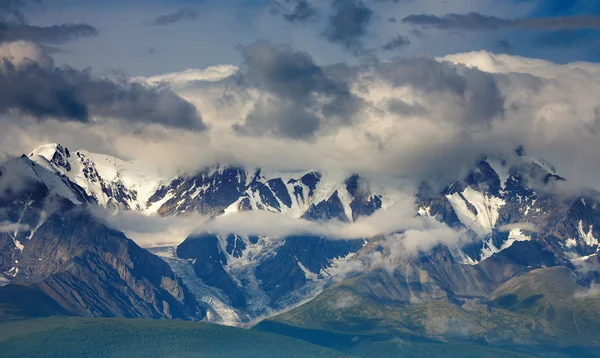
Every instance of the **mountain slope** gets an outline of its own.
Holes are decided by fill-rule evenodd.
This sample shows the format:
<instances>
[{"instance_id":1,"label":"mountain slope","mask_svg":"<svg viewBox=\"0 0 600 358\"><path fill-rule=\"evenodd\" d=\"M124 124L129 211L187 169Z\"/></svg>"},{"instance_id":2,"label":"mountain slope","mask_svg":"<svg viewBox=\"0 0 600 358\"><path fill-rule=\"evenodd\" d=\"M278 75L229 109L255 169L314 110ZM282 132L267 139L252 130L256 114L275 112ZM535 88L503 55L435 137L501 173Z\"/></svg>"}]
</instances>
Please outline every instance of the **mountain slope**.
<instances>
[{"instance_id":1,"label":"mountain slope","mask_svg":"<svg viewBox=\"0 0 600 358\"><path fill-rule=\"evenodd\" d=\"M417 281L413 278L406 281L396 272L393 276L385 272L373 273L343 282L332 288L328 289L311 301L288 312L260 323L257 328L302 338L310 329L316 332L332 332L336 334L363 337L378 337L383 341L398 338L411 341L421 339L456 343L460 342L481 344L525 352L550 352L558 349L571 352L573 356L587 357L591 352L600 350L600 342L597 337L600 329L600 295L581 296L575 294L587 291L577 283L573 272L563 267L536 270L513 278L486 297L474 298L446 299L443 294L425 298L419 297L410 302L397 294L405 293L407 298L422 292ZM580 356L576 351L583 352Z\"/></svg>"},{"instance_id":2,"label":"mountain slope","mask_svg":"<svg viewBox=\"0 0 600 358\"><path fill-rule=\"evenodd\" d=\"M356 256L366 270L355 272L353 277L326 289L314 299L285 313L260 323L257 328L278 332L287 332L293 336L317 336L331 332L342 335L388 339L428 340L478 343L520 350L550 352L557 347L566 349L575 356L589 356L590 352L600 350L598 338L600 295L594 285L600 282L597 231L599 217L597 193L588 192L581 196L563 196L556 194L555 188L564 180L548 164L519 156L511 166L485 159L463 180L456 181L437 194L424 186L419 194L419 215L439 220L454 228L465 229L469 240L462 246L437 245L433 250L416 254L392 254L394 236L372 240ZM383 267L368 267L369 258L382 255L396 260Z\"/></svg>"},{"instance_id":3,"label":"mountain slope","mask_svg":"<svg viewBox=\"0 0 600 358\"><path fill-rule=\"evenodd\" d=\"M232 324L245 323L269 312L287 308L314 296L324 287L329 285L337 275L336 271L352 258L364 245L364 240L330 240L318 236L304 235L284 237L270 237L246 236L233 234L226 236L210 234L189 236L170 256L159 252L161 249L152 250L162 255L176 273L182 277L186 285L196 292L200 302L209 312L211 321Z\"/></svg>"},{"instance_id":4,"label":"mountain slope","mask_svg":"<svg viewBox=\"0 0 600 358\"><path fill-rule=\"evenodd\" d=\"M201 319L203 315L194 298L174 274L165 262L138 246L119 232L109 228L83 205L89 198L81 188L59 175L31 161L26 157L13 159L0 168L0 222L3 228L0 232L0 270L4 275L4 280L16 284L27 284L38 289L71 314L90 316ZM0 287L0 292L11 293L7 287Z\"/></svg>"}]
</instances>

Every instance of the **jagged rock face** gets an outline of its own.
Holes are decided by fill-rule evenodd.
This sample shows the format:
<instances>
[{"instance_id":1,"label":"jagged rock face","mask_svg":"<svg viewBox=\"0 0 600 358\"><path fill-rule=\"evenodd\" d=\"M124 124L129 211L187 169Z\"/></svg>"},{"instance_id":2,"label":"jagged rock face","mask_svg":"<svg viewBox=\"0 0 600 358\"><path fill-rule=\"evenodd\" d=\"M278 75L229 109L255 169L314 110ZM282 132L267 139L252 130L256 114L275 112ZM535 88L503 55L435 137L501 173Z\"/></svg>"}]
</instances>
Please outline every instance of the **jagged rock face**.
<instances>
[{"instance_id":1,"label":"jagged rock face","mask_svg":"<svg viewBox=\"0 0 600 358\"><path fill-rule=\"evenodd\" d=\"M180 215L185 213L196 212L206 215L215 216L228 212L236 212L252 210L264 210L312 220L324 220L335 219L346 222L355 220L361 216L367 216L382 208L383 197L371 193L366 182L359 186L359 176L353 176L346 181L325 177L321 173L311 172L303 174L265 174L260 170L250 171L240 168L218 166L214 168L208 168L194 176L176 178L168 185L160 187L148 200L147 206L161 204L157 212L162 216Z\"/></svg>"},{"instance_id":2,"label":"jagged rock face","mask_svg":"<svg viewBox=\"0 0 600 358\"><path fill-rule=\"evenodd\" d=\"M345 214L343 205L340 199L337 190L325 201L323 201L317 204L312 204L309 208L307 212L302 217L311 220L318 220L337 219L344 222L349 221L348 217Z\"/></svg>"},{"instance_id":3,"label":"jagged rock face","mask_svg":"<svg viewBox=\"0 0 600 358\"><path fill-rule=\"evenodd\" d=\"M0 222L3 226L0 235L0 271L13 282L36 286L71 314L90 316L201 319L204 313L198 306L196 300L173 273L168 265L159 258L140 248L120 232L107 228L104 223L89 213L88 208L56 194L67 187L60 176L22 157L4 167L0 179ZM8 176L7 170L16 165L20 168L19 175ZM13 224L6 228L6 222Z\"/></svg>"},{"instance_id":4,"label":"jagged rock face","mask_svg":"<svg viewBox=\"0 0 600 358\"><path fill-rule=\"evenodd\" d=\"M259 169L249 170L244 168L217 165L205 168L195 174L168 178L161 175L155 170L142 167L132 162L126 162L114 157L92 153L82 150L72 151L58 144L47 144L36 149L28 155L31 161L62 177L68 182L77 185L76 189L86 196L86 200L114 210L137 210L167 216L183 215L194 213L211 216L222 215L225 211L232 212L254 210L264 210L288 215L295 218L302 217L312 220L329 220L354 221L360 217L370 215L381 208L385 199L381 196L371 192L368 182L356 175L343 179L335 175L314 172L294 173L265 173Z\"/></svg>"},{"instance_id":5,"label":"jagged rock face","mask_svg":"<svg viewBox=\"0 0 600 358\"><path fill-rule=\"evenodd\" d=\"M246 183L247 179L245 170L236 168L218 168L212 173L208 168L192 178L178 178L171 182L168 188L162 187L156 194L149 198L148 205L163 198L167 195L173 195L159 208L158 213L163 216L172 215L176 215L183 212L198 212L204 215L219 215L229 206L236 201L247 187Z\"/></svg>"},{"instance_id":6,"label":"jagged rock face","mask_svg":"<svg viewBox=\"0 0 600 358\"><path fill-rule=\"evenodd\" d=\"M382 207L382 197L379 195L372 195L368 186L368 183L358 175L353 175L345 181L346 188L349 194L354 198L350 204L353 215L353 220L355 220L362 216L369 216Z\"/></svg>"},{"instance_id":7,"label":"jagged rock face","mask_svg":"<svg viewBox=\"0 0 600 358\"><path fill-rule=\"evenodd\" d=\"M137 189L142 183L135 183L135 179L127 178L133 171L130 164L113 157L95 154L82 150L78 150L74 153L59 144L49 144L38 148L29 154L29 158L37 164L57 173L80 187L95 202L110 209L141 210L145 208L141 205ZM150 178L150 183L146 185L152 186L154 178Z\"/></svg>"},{"instance_id":8,"label":"jagged rock face","mask_svg":"<svg viewBox=\"0 0 600 358\"><path fill-rule=\"evenodd\" d=\"M450 226L467 228L473 237L473 242L459 250L452 250L457 260L466 263L476 263L482 261L520 241L536 241L556 256L558 261L566 263L571 259L596 253L599 249L596 230L598 218L597 203L593 195L586 198L562 198L552 192L552 182L565 180L553 172L553 168L537 162L524 162L509 168L497 162L486 160L479 163L475 171L462 181L456 182L444 189L440 195L428 196L420 195L420 215L429 215Z\"/></svg>"},{"instance_id":9,"label":"jagged rock face","mask_svg":"<svg viewBox=\"0 0 600 358\"><path fill-rule=\"evenodd\" d=\"M216 299L222 300L245 321L262 314L268 309L280 309L306 298L306 295L329 283L331 276L335 274L336 263L344 262L351 258L364 244L364 240L333 240L312 236L293 236L282 238L256 237L251 236L247 237L233 234L225 236L210 234L202 234L189 237L177 247L176 253L178 257L188 260L188 264L192 266L197 279L216 289Z\"/></svg>"},{"instance_id":10,"label":"jagged rock face","mask_svg":"<svg viewBox=\"0 0 600 358\"><path fill-rule=\"evenodd\" d=\"M279 248L274 256L262 262L256 269L255 274L263 289L271 299L271 303L277 306L279 299L304 286L309 280L312 275L320 275L322 270L327 270L331 264L332 259L343 258L358 251L364 244L364 240L339 240L310 236L291 236L284 238L284 244Z\"/></svg>"}]
</instances>

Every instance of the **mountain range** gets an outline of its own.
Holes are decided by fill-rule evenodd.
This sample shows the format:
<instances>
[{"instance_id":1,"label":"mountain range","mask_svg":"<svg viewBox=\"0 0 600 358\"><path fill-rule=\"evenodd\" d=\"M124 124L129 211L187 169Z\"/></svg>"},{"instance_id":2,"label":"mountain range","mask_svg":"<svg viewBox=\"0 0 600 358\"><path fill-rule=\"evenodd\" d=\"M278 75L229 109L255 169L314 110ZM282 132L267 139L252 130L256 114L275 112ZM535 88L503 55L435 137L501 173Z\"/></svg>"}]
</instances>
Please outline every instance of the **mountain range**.
<instances>
[{"instance_id":1,"label":"mountain range","mask_svg":"<svg viewBox=\"0 0 600 358\"><path fill-rule=\"evenodd\" d=\"M424 235L433 235L432 247L407 248L409 228L373 236L340 236L304 231L282 236L228 232L192 231L175 247L141 247L107 222L96 208L104 208L115 215L130 210L157 220L169 218L218 218L248 212L268 212L290 220L350 226L394 209L405 196L401 185L380 185L360 176L311 171L280 173L217 164L194 173L170 177L130 161L81 150L72 151L58 144L48 144L3 164L0 173L0 291L4 318L34 315L19 297L30 297L54 313L94 317L176 318L245 326L267 317L257 328L307 339L307 332L327 332L366 339L377 337L436 340L462 340L497 346L516 345L600 346L600 296L595 285L600 279L599 243L600 211L598 192L589 191L565 195L560 188L569 181L546 162L526 156L521 148L510 159L482 158L465 176L439 189L423 183L415 194L414 217L426 228L444 227L461 239L445 241L436 239L437 231L423 231Z\"/></svg>"}]
</instances>

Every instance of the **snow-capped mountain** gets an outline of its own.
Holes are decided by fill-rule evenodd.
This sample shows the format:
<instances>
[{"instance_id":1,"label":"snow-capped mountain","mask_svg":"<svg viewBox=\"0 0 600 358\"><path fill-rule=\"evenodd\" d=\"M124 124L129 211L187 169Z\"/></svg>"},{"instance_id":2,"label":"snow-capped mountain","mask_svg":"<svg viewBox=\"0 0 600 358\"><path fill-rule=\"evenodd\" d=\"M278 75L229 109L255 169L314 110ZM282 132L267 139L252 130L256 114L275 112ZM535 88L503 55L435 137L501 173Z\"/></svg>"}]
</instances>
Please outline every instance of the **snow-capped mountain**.
<instances>
[{"instance_id":1,"label":"snow-capped mountain","mask_svg":"<svg viewBox=\"0 0 600 358\"><path fill-rule=\"evenodd\" d=\"M354 221L361 216L367 216L382 208L393 204L394 190L389 194L373 193L369 183L356 175L348 177L331 173L320 173L312 171L296 173L269 173L259 170L217 165L202 170L196 174L167 178L157 171L107 155L93 153L83 150L71 151L59 144L48 144L36 148L28 156L31 161L78 185L99 205L113 209L137 210L149 214L158 214L162 216L175 216L193 212L213 216L246 210L265 210L288 215L295 218L302 217L314 220L335 218L342 221Z\"/></svg>"},{"instance_id":2,"label":"snow-capped mountain","mask_svg":"<svg viewBox=\"0 0 600 358\"><path fill-rule=\"evenodd\" d=\"M6 166L4 172L18 177L27 176L35 185L26 187L29 191L39 186L44 198L50 196L66 201L72 206L98 205L117 210L137 210L148 214L157 213L162 216L181 215L192 212L215 216L250 210L265 210L295 218L351 222L392 205L395 196L374 194L369 183L356 175L348 177L311 171L299 173L265 173L261 171L215 165L196 174L178 177L168 181L156 173L110 156L96 154L83 150L72 151L58 144L49 144L37 148L28 155L13 159L14 165ZM330 240L314 236L270 237L250 237L233 234L226 236L207 234L190 236L178 247L153 249L183 281L184 289L190 288L210 320L232 324L247 322L270 311L286 308L313 296L329 283L342 264L352 258L364 244L364 240ZM4 236L12 240L5 245L6 262L14 262L3 271L9 280L34 280L37 275L22 258L32 254L32 243L43 231L36 234L37 227L45 225L54 212L32 211L32 202L24 198L9 210L13 215L5 221L16 224L17 228ZM43 208L45 204L36 203Z\"/></svg>"},{"instance_id":3,"label":"snow-capped mountain","mask_svg":"<svg viewBox=\"0 0 600 358\"><path fill-rule=\"evenodd\" d=\"M41 146L27 156L15 159L3 166L4 192L15 192L7 184L21 183L28 193L3 202L4 209L9 215L2 219L3 257L8 264L3 266L4 280L34 280L40 273L31 262L36 250L44 251L41 239L48 229L38 231L54 213L42 199L51 196L74 207L96 204L114 209L139 211L159 216L181 216L191 213L215 216L250 210L263 210L294 218L351 222L392 206L399 198L397 188L376 186L357 175L347 176L309 171L298 173L271 173L260 170L216 165L192 174L169 178L134 163L81 150L72 151L58 144ZM480 162L469 175L436 192L424 185L418 194L415 214L431 218L468 232L472 239L461 247L439 245L413 265L427 264L427 274L451 279L466 294L480 286L468 286L483 269L494 281L486 284L487 289L503 282L519 272L540 267L562 265L573 268L598 256L599 249L600 208L597 193L587 192L582 196L568 197L556 194L555 186L565 181L548 163L521 155L506 161L489 158ZM205 311L208 320L230 324L242 324L270 313L293 306L313 297L352 270L353 264L374 252L386 252L378 246L382 239L368 237L351 240L336 240L310 235L294 235L286 237L249 236L236 234L193 233L176 247L148 249L169 265L160 269L171 280L176 276L182 290L190 290L198 305L189 309ZM157 305L152 311L138 309L138 315L169 315ZM151 266L145 266L145 275L153 275Z\"/></svg>"},{"instance_id":4,"label":"snow-capped mountain","mask_svg":"<svg viewBox=\"0 0 600 358\"><path fill-rule=\"evenodd\" d=\"M252 210L266 210L271 212L280 213L296 218L301 217L314 220L337 219L341 221L353 221L362 216L367 216L387 205L393 204L393 197L372 193L369 184L357 176L345 177L333 174L313 172L289 173L266 173L258 169L254 170L232 167L218 166L207 168L195 175L175 178L168 186L161 186L148 201L149 206L159 206L157 212L162 216L177 215L187 212L198 212L204 215L215 215Z\"/></svg>"},{"instance_id":5,"label":"snow-capped mountain","mask_svg":"<svg viewBox=\"0 0 600 358\"><path fill-rule=\"evenodd\" d=\"M463 180L454 182L443 190L440 194L432 197L422 196L419 211L421 215L433 217L454 227L465 227L474 238L473 242L461 248L453 248L454 257L457 261L474 265L510 247L517 242L530 241L538 242L545 240L549 249L565 260L574 260L588 257L596 254L600 251L598 225L598 193L588 192L580 196L568 197L556 195L554 186L566 180L557 174L553 167L543 161L518 155L516 162L510 166L501 161L490 159L482 160L470 175Z\"/></svg>"},{"instance_id":6,"label":"snow-capped mountain","mask_svg":"<svg viewBox=\"0 0 600 358\"><path fill-rule=\"evenodd\" d=\"M111 156L93 153L83 150L78 150L73 152L59 144L49 144L38 147L27 156L37 164L64 177L83 188L87 194L95 200L99 205L115 209L119 208L143 211L149 211L146 203L149 197L153 194L155 189L164 179L159 173L140 166L133 162L127 162Z\"/></svg>"},{"instance_id":7,"label":"snow-capped mountain","mask_svg":"<svg viewBox=\"0 0 600 358\"><path fill-rule=\"evenodd\" d=\"M98 218L89 211L86 204L94 205L94 200L84 189L58 173L23 156L11 159L0 166L0 284L1 296L24 290L34 302L32 312L39 308L35 302L36 296L43 301L53 301L67 314L86 316L202 319L205 313L198 305L194 297L166 263L137 245L120 232L108 227L104 221Z\"/></svg>"}]
</instances>

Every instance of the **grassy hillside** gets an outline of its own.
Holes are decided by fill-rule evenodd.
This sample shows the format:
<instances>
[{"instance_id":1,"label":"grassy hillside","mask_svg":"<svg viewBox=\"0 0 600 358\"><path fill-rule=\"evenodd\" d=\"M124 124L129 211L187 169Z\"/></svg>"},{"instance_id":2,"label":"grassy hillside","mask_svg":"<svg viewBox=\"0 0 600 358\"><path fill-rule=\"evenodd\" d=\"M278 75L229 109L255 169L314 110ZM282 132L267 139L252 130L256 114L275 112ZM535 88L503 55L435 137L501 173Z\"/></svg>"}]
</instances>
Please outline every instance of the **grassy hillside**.
<instances>
[{"instance_id":1,"label":"grassy hillside","mask_svg":"<svg viewBox=\"0 0 600 358\"><path fill-rule=\"evenodd\" d=\"M394 347L393 341L411 342L408 347L415 350L415 355L421 356L420 349L430 350L449 349L459 356L464 355L465 350L474 356L494 356L495 352L487 350L493 347L512 350L516 354L536 354L560 356L600 356L600 297L596 295L580 295L584 288L577 284L575 275L566 267L536 270L508 281L488 298L462 298L458 300L442 299L418 302L411 304L398 304L380 295L375 296L356 289L360 277L349 280L325 291L310 302L258 325L257 329L288 335L333 348L348 346L355 342L366 342L354 349L345 351L358 355L384 347ZM331 344L335 339L320 341L327 334L334 334L339 340L336 346ZM395 355L403 354L407 350L406 346ZM350 341L344 341L342 337L355 337ZM450 351L443 351L442 356L451 355ZM507 357L509 353L499 353Z\"/></svg>"},{"instance_id":2,"label":"grassy hillside","mask_svg":"<svg viewBox=\"0 0 600 358\"><path fill-rule=\"evenodd\" d=\"M486 347L470 343L446 343L408 337L401 338L397 336L387 335L363 335L347 334L318 330L305 329L273 321L264 321L257 325L254 329L295 337L315 344L329 347L354 356L369 358L376 357L413 358L417 357L422 358L435 357L458 358L521 358L532 357L532 355L501 349Z\"/></svg>"},{"instance_id":3,"label":"grassy hillside","mask_svg":"<svg viewBox=\"0 0 600 358\"><path fill-rule=\"evenodd\" d=\"M292 338L268 333L209 324L177 321L126 319L109 319L66 317L51 317L0 323L0 355L5 358L14 357L146 357L154 356L167 357L344 357L344 354Z\"/></svg>"}]
</instances>

